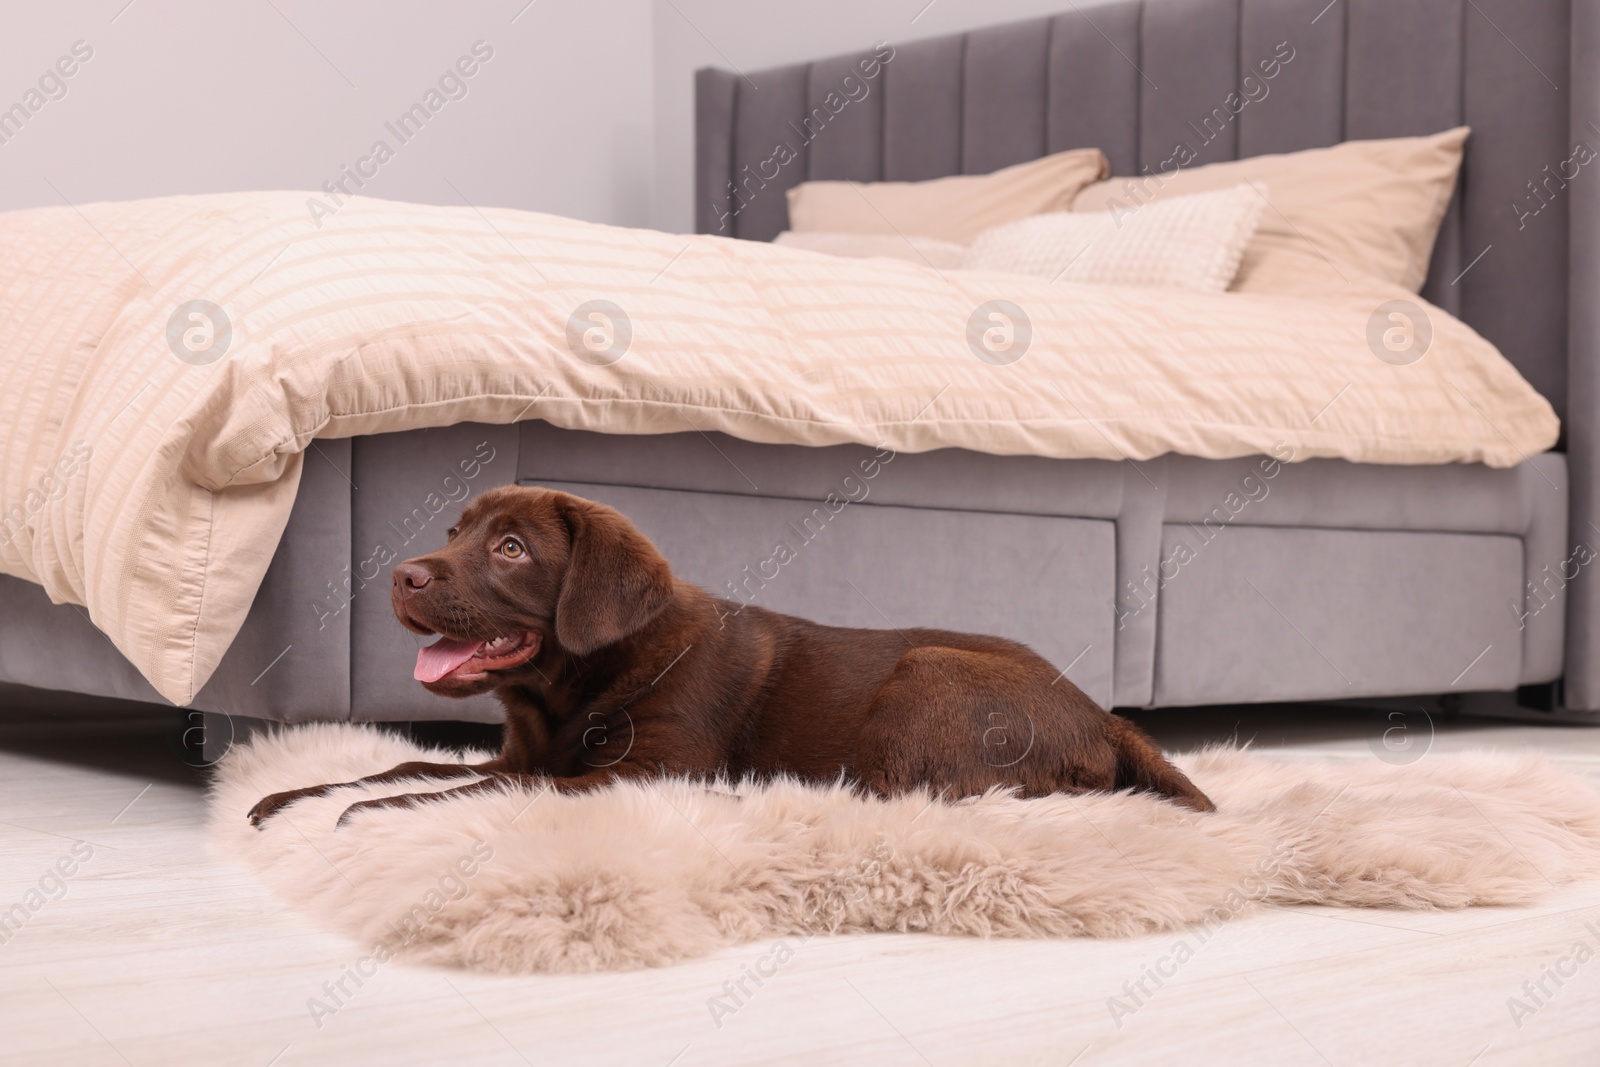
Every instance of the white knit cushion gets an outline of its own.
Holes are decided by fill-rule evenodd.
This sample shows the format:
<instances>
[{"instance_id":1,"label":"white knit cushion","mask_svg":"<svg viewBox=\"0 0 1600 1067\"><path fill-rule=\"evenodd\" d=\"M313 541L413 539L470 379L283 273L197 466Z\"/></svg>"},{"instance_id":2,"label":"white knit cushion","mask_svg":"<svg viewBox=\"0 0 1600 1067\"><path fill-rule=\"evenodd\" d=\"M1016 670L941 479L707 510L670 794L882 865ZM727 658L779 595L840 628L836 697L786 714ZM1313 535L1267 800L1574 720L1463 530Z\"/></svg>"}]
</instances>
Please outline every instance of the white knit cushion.
<instances>
[{"instance_id":1,"label":"white knit cushion","mask_svg":"<svg viewBox=\"0 0 1600 1067\"><path fill-rule=\"evenodd\" d=\"M1078 283L1171 287L1220 292L1228 289L1267 203L1258 189L1242 185L1230 189L1184 196L1102 212L1059 212L1032 216L992 228L979 235L963 259L963 269L1013 272Z\"/></svg>"}]
</instances>

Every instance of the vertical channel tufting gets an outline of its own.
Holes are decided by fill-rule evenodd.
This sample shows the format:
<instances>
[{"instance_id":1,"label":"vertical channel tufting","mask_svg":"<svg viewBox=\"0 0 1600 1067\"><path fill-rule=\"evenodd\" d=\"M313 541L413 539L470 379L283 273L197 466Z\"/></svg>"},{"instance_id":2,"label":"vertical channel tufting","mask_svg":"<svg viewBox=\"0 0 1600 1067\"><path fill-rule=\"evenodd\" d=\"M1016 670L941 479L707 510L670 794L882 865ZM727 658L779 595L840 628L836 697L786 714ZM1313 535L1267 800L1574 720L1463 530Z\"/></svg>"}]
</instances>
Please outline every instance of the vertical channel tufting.
<instances>
[{"instance_id":1,"label":"vertical channel tufting","mask_svg":"<svg viewBox=\"0 0 1600 1067\"><path fill-rule=\"evenodd\" d=\"M732 134L739 81L736 75L711 68L702 68L695 73L696 159L695 168L695 216L696 232L733 236L732 197L727 184L732 178Z\"/></svg>"},{"instance_id":2,"label":"vertical channel tufting","mask_svg":"<svg viewBox=\"0 0 1600 1067\"><path fill-rule=\"evenodd\" d=\"M1099 146L1109 158L1113 174L1128 175L1138 173L1138 119L1140 92L1139 29L1142 5L1138 0L1065 13L1053 18L1049 37L1046 153Z\"/></svg>"},{"instance_id":3,"label":"vertical channel tufting","mask_svg":"<svg viewBox=\"0 0 1600 1067\"><path fill-rule=\"evenodd\" d=\"M1462 37L1463 0L1408 0L1402 5L1389 0L1347 0L1347 59L1345 93L1345 138L1355 140L1427 135L1453 127L1462 123L1463 42ZM1441 226L1422 295L1451 313L1460 313L1461 289L1451 283L1464 266L1461 227L1462 206L1470 192L1463 177ZM1476 150L1469 143L1468 160Z\"/></svg>"},{"instance_id":4,"label":"vertical channel tufting","mask_svg":"<svg viewBox=\"0 0 1600 1067\"><path fill-rule=\"evenodd\" d=\"M801 134L806 105L810 64L800 64L759 73L759 91L741 82L736 103L732 144L734 235L745 239L770 240L787 227L786 190L805 179L807 149Z\"/></svg>"},{"instance_id":5,"label":"vertical channel tufting","mask_svg":"<svg viewBox=\"0 0 1600 1067\"><path fill-rule=\"evenodd\" d=\"M1600 303L1591 297L1569 301L1569 352L1568 407L1573 417L1565 420L1571 491L1569 544L1592 544L1593 530L1600 525L1600 424L1594 417L1600 406ZM1569 584L1563 702L1571 710L1600 710L1600 588L1593 582L1580 579ZM1600 49L1600 0L1572 0L1571 42L1569 143L1600 147L1600 135L1591 124L1600 122L1600 68L1592 60ZM1600 185L1592 173L1571 187L1568 292L1588 294L1600 293Z\"/></svg>"},{"instance_id":6,"label":"vertical channel tufting","mask_svg":"<svg viewBox=\"0 0 1600 1067\"><path fill-rule=\"evenodd\" d=\"M961 120L963 36L950 36L899 45L883 72L883 163L885 180L918 181L961 173Z\"/></svg>"},{"instance_id":7,"label":"vertical channel tufting","mask_svg":"<svg viewBox=\"0 0 1600 1067\"><path fill-rule=\"evenodd\" d=\"M1471 266L1470 260L1463 258L1463 219L1468 192L1468 172L1473 150L1469 142L1463 165L1436 239L1427 276L1421 292L1424 297L1451 314L1461 317L1463 287L1458 283L1465 268ZM1456 22L1444 25L1456 27L1462 49L1456 69L1461 82L1457 124L1465 122L1465 85L1467 77L1465 62L1465 30L1466 4L1462 3L1455 12Z\"/></svg>"},{"instance_id":8,"label":"vertical channel tufting","mask_svg":"<svg viewBox=\"0 0 1600 1067\"><path fill-rule=\"evenodd\" d=\"M868 182L882 180L883 120L882 64L871 51L854 55L821 60L811 65L807 98L808 110L800 125L809 141L806 178L817 180L850 180Z\"/></svg>"},{"instance_id":9,"label":"vertical channel tufting","mask_svg":"<svg viewBox=\"0 0 1600 1067\"><path fill-rule=\"evenodd\" d=\"M962 109L962 172L981 174L1045 155L1050 19L1040 19L970 32L967 37L963 66L964 78Z\"/></svg>"},{"instance_id":10,"label":"vertical channel tufting","mask_svg":"<svg viewBox=\"0 0 1600 1067\"><path fill-rule=\"evenodd\" d=\"M1462 44L1460 38L1463 0L1344 0L1348 25L1345 138L1355 140L1431 134L1458 125L1461 119Z\"/></svg>"},{"instance_id":11,"label":"vertical channel tufting","mask_svg":"<svg viewBox=\"0 0 1600 1067\"><path fill-rule=\"evenodd\" d=\"M1238 148L1236 119L1224 103L1238 85L1239 0L1163 0L1143 4L1140 65L1155 83L1143 86L1141 108L1140 165L1155 171L1176 155L1185 167L1236 159Z\"/></svg>"},{"instance_id":12,"label":"vertical channel tufting","mask_svg":"<svg viewBox=\"0 0 1600 1067\"><path fill-rule=\"evenodd\" d=\"M1242 0L1240 20L1239 153L1240 157L1297 151L1333 145L1342 139L1345 53L1345 9L1342 3L1308 14L1308 0Z\"/></svg>"},{"instance_id":13,"label":"vertical channel tufting","mask_svg":"<svg viewBox=\"0 0 1600 1067\"><path fill-rule=\"evenodd\" d=\"M1469 261L1485 248L1490 249L1458 282L1469 323L1502 351L1562 414L1565 396L1566 285L1569 184L1600 179L1600 159L1583 166L1573 154L1566 122L1570 84L1568 41L1570 14L1567 0L1474 0L1466 7L1464 27L1465 69L1469 74L1463 87L1465 120L1473 129L1466 158L1462 253Z\"/></svg>"}]
</instances>

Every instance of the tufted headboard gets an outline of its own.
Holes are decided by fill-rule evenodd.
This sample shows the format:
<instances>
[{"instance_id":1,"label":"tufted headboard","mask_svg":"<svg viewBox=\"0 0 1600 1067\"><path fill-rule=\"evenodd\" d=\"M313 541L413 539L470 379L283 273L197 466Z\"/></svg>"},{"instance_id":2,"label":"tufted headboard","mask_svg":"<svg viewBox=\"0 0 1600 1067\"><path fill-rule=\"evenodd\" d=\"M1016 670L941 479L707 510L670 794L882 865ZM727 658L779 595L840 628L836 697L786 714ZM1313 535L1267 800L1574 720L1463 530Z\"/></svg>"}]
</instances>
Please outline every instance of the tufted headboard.
<instances>
[{"instance_id":1,"label":"tufted headboard","mask_svg":"<svg viewBox=\"0 0 1600 1067\"><path fill-rule=\"evenodd\" d=\"M1600 54L1573 65L1574 43L1596 18L1593 0L1156 0L1083 5L1068 1L1061 15L877 48L877 75L866 78L860 65L873 51L740 75L710 68L697 72L697 231L767 241L786 227L785 190L806 179L913 180L988 171L1065 149L1098 146L1109 156L1115 176L1156 170L1181 142L1195 152L1191 165L1324 146L1347 140L1428 134L1466 123L1473 129L1457 194L1442 227L1424 296L1482 332L1564 416L1568 405L1569 220L1575 195L1600 189L1600 157L1585 165L1573 159L1577 141L1600 148L1600 108L1577 108L1573 74L1593 82ZM1260 65L1290 51L1293 56L1265 80ZM1600 302L1600 289L1581 290L1579 301Z\"/></svg>"}]
</instances>

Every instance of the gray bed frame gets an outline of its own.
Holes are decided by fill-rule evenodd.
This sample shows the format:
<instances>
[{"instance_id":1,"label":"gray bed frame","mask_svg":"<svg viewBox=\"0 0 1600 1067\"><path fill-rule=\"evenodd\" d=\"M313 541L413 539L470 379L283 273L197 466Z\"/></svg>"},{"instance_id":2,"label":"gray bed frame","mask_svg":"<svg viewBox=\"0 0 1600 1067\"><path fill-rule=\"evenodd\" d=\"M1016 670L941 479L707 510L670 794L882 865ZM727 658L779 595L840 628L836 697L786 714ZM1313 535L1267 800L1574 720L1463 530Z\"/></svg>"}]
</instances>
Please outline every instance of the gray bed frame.
<instances>
[{"instance_id":1,"label":"gray bed frame","mask_svg":"<svg viewBox=\"0 0 1600 1067\"><path fill-rule=\"evenodd\" d=\"M886 456L864 447L784 448L696 432L632 438L557 430L545 424L472 425L317 443L293 515L243 632L194 706L209 711L280 720L496 719L491 698L456 703L428 695L409 678L418 641L389 616L385 560L437 547L458 501L489 486L521 481L565 489L620 507L657 541L680 574L733 598L848 626L930 625L1000 633L1032 643L1100 703L1130 707L1462 693L1517 693L1526 706L1600 712L1600 632L1590 545L1600 544L1594 414L1600 364L1600 175L1563 168L1577 142L1600 142L1600 0L1152 0L1069 9L1059 16L893 46L893 55L837 114L826 102L863 56L846 56L744 75L708 69L697 74L696 224L702 232L766 241L786 226L785 189L805 179L908 180L987 171L1067 148L1101 146L1119 175L1135 175L1189 143L1195 163L1472 125L1464 172L1441 233L1425 295L1490 338L1564 417L1563 446L1506 471L1474 465L1380 467L1339 461L1205 460L1174 455L1143 463L989 456L957 450ZM76 608L50 605L38 586L0 579L0 681L160 702ZM1294 53L1261 96L1231 106L1246 74L1285 41ZM779 142L795 149L791 163L768 164Z\"/></svg>"}]
</instances>

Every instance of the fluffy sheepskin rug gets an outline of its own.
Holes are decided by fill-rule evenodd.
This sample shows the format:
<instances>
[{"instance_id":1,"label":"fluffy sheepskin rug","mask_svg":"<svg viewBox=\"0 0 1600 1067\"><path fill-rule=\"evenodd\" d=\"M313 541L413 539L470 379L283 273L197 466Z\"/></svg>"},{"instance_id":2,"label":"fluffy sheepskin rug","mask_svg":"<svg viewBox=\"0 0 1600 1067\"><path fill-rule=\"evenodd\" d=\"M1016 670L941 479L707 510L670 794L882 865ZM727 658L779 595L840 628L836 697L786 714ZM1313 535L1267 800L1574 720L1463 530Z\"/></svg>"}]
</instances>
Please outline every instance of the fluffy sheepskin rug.
<instances>
[{"instance_id":1,"label":"fluffy sheepskin rug","mask_svg":"<svg viewBox=\"0 0 1600 1067\"><path fill-rule=\"evenodd\" d=\"M1123 936L1228 921L1257 908L1306 903L1414 909L1528 903L1557 884L1600 875L1600 790L1536 756L1482 752L1391 766L1376 760L1306 762L1219 747L1176 761L1220 808L1202 816L1142 794L1017 799L1001 793L949 804L918 796L886 800L791 781L717 786L676 780L624 785L582 796L514 791L365 813L336 829L343 808L366 797L447 787L450 783L339 791L289 807L256 831L245 814L262 795L295 787L349 780L411 760L450 761L460 754L425 749L372 728L321 724L267 735L234 750L220 765L212 796L213 841L287 900L369 946L379 962L395 957L508 972L612 970L669 964L742 941L821 932L912 931L991 937Z\"/></svg>"}]
</instances>

